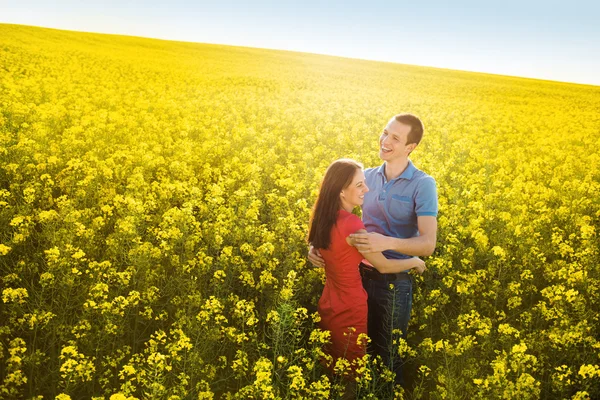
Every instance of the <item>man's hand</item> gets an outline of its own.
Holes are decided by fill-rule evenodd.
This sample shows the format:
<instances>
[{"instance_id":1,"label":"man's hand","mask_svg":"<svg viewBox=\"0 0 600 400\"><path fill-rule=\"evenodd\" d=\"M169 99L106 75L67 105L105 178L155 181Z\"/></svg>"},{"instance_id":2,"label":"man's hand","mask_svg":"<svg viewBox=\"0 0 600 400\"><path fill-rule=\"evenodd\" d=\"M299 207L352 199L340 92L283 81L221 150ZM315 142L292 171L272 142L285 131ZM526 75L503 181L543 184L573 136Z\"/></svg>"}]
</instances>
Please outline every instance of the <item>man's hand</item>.
<instances>
[{"instance_id":1,"label":"man's hand","mask_svg":"<svg viewBox=\"0 0 600 400\"><path fill-rule=\"evenodd\" d=\"M319 267L324 268L325 266L325 262L320 253L318 249L316 249L311 245L309 248L308 257L309 261L316 267Z\"/></svg>"},{"instance_id":2,"label":"man's hand","mask_svg":"<svg viewBox=\"0 0 600 400\"><path fill-rule=\"evenodd\" d=\"M354 233L349 236L351 244L356 247L358 251L362 253L375 252L382 252L391 249L389 242L389 237L382 235L378 233Z\"/></svg>"}]
</instances>

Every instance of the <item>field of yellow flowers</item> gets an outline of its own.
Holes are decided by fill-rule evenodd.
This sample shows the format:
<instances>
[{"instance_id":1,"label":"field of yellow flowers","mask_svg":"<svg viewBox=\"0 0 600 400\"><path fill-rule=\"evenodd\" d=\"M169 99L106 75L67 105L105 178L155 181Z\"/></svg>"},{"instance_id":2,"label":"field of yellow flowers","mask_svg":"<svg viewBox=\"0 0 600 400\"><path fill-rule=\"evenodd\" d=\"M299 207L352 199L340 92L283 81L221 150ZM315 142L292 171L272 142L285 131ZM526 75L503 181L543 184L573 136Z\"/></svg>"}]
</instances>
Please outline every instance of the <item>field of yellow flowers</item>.
<instances>
[{"instance_id":1,"label":"field of yellow flowers","mask_svg":"<svg viewBox=\"0 0 600 400\"><path fill-rule=\"evenodd\" d=\"M367 357L358 370L358 398L459 399L525 399L600 398L600 87L549 82L297 53L70 32L13 25L0 26L0 399L143 399L337 399L343 392L343 381L325 372L321 347L329 337L317 329L316 305L325 274L307 263L306 222L327 164L340 157L353 157L369 167L378 165L377 137L389 118L399 112L414 112L424 120L427 133L411 159L437 179L439 194L439 239L435 254L426 260L429 270L416 281L413 316L407 340L396 344L407 360L408 386L389 388L390 373ZM336 367L341 376L347 366L340 361Z\"/></svg>"}]
</instances>

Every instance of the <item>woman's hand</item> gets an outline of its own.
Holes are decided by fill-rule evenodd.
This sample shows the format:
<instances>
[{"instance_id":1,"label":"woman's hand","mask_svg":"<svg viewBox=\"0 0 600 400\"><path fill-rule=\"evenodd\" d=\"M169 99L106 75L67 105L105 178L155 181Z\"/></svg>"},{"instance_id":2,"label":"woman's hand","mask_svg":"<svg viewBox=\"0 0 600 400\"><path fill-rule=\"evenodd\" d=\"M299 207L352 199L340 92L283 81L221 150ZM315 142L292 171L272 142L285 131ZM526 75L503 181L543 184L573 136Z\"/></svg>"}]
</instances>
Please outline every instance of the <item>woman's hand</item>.
<instances>
[{"instance_id":1,"label":"woman's hand","mask_svg":"<svg viewBox=\"0 0 600 400\"><path fill-rule=\"evenodd\" d=\"M415 262L415 266L412 268L419 274L423 274L424 271L427 270L426 266L424 261L418 257L414 257L411 259Z\"/></svg>"}]
</instances>

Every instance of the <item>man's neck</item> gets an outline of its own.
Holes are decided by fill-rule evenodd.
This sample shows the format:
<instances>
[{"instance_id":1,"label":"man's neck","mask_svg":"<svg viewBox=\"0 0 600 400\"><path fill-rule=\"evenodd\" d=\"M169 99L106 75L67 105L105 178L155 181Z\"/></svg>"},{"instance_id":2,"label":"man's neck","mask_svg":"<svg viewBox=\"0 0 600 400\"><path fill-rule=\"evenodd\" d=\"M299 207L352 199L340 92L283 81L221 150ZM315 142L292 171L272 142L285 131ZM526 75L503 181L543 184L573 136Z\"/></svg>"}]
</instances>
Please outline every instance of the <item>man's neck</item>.
<instances>
[{"instance_id":1,"label":"man's neck","mask_svg":"<svg viewBox=\"0 0 600 400\"><path fill-rule=\"evenodd\" d=\"M404 172L408 165L408 158L404 158L406 159L399 160L392 162L385 162L385 172L386 180L389 181L394 179L400 176Z\"/></svg>"}]
</instances>

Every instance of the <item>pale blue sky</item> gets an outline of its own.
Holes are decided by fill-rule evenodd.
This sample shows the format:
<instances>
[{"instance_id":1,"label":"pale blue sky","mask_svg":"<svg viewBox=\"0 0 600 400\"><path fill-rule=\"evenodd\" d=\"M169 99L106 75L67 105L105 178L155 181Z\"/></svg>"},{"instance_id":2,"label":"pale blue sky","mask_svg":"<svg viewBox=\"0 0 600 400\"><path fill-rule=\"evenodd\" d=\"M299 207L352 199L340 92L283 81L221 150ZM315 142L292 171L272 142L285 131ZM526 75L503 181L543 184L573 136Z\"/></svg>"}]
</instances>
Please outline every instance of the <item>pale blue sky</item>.
<instances>
[{"instance_id":1,"label":"pale blue sky","mask_svg":"<svg viewBox=\"0 0 600 400\"><path fill-rule=\"evenodd\" d=\"M112 33L197 42L292 50L419 65L600 85L600 1L508 0L494 2L476 1L378 1L312 1L272 1L258 0L246 2L233 0L211 1L72 1L56 1L0 0L0 23L13 23L92 32Z\"/></svg>"}]
</instances>

